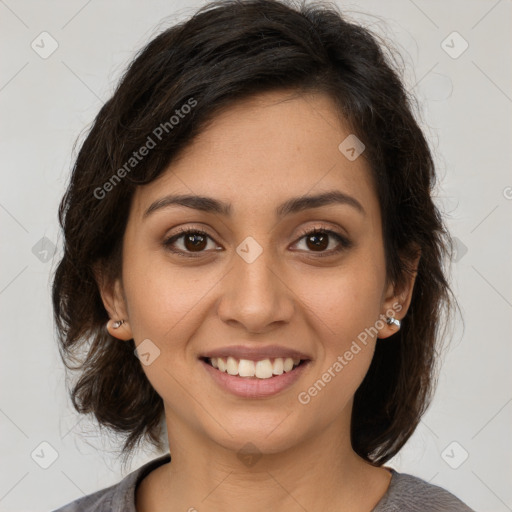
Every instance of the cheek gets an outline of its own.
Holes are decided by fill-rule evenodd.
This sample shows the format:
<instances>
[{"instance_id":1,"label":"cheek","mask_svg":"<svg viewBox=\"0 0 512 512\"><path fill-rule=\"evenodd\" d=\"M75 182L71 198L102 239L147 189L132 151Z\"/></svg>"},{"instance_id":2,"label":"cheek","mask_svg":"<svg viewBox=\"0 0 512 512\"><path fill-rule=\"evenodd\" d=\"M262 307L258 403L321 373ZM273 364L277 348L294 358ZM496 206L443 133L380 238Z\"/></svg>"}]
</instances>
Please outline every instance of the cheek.
<instances>
[{"instance_id":1,"label":"cheek","mask_svg":"<svg viewBox=\"0 0 512 512\"><path fill-rule=\"evenodd\" d=\"M372 326L379 317L381 304L382 280L379 269L375 266L364 264L364 260L353 257L353 261L330 271L312 272L308 275L300 275L294 288L300 297L301 302L307 306L305 311L310 310L316 319L316 324L321 327L322 337L329 340L328 346L342 347L366 328Z\"/></svg>"},{"instance_id":2,"label":"cheek","mask_svg":"<svg viewBox=\"0 0 512 512\"><path fill-rule=\"evenodd\" d=\"M376 331L382 327L381 322L377 323L380 317L381 275L377 266L364 264L364 259L354 259L354 263L338 269L334 273L316 274L300 281L299 295L305 306L303 312L312 324L318 340L319 355L319 365L313 376L311 392L319 394L325 384L326 390L318 402L326 405L336 396L335 403L341 407L353 395L365 376L372 360L376 341ZM317 378L321 381L316 386Z\"/></svg>"},{"instance_id":3,"label":"cheek","mask_svg":"<svg viewBox=\"0 0 512 512\"><path fill-rule=\"evenodd\" d=\"M135 341L151 338L159 346L166 347L170 345L178 346L181 340L185 340L198 324L201 311L208 299L208 294L219 280L219 276L212 272L208 272L200 267L179 268L168 261L161 254L140 250L131 254L124 267L124 284L128 301L128 308Z\"/></svg>"},{"instance_id":4,"label":"cheek","mask_svg":"<svg viewBox=\"0 0 512 512\"><path fill-rule=\"evenodd\" d=\"M160 396L165 396L167 400L176 405L182 402L186 376L190 370L190 354L187 350L189 340L199 328L204 317L204 309L208 301L208 290L212 291L219 278L201 271L199 267L187 269L178 269L159 255L141 252L132 253L124 268L125 287L132 330L136 346L144 342L144 352L150 352L151 362L142 368L152 386Z\"/></svg>"}]
</instances>

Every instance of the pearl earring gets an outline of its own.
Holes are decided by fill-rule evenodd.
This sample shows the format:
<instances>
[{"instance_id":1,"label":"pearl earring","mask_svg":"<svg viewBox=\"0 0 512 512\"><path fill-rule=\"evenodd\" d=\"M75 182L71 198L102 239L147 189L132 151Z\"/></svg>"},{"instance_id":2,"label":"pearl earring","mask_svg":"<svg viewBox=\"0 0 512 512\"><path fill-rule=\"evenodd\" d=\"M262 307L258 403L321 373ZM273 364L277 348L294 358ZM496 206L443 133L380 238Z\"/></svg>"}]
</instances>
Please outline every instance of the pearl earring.
<instances>
[{"instance_id":1,"label":"pearl earring","mask_svg":"<svg viewBox=\"0 0 512 512\"><path fill-rule=\"evenodd\" d=\"M395 324L399 329L401 325L401 323L398 319L391 317L387 317L386 322L389 325Z\"/></svg>"},{"instance_id":2,"label":"pearl earring","mask_svg":"<svg viewBox=\"0 0 512 512\"><path fill-rule=\"evenodd\" d=\"M119 328L125 321L126 320L117 320L119 321L115 321L112 325L112 328L115 329Z\"/></svg>"}]
</instances>

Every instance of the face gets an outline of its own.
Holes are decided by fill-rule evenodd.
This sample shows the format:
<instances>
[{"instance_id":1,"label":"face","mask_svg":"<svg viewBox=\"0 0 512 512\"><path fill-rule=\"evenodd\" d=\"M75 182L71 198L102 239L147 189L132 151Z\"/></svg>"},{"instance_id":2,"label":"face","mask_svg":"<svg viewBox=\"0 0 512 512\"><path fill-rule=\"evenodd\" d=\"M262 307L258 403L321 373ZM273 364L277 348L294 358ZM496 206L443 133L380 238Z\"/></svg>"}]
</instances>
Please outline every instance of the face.
<instances>
[{"instance_id":1,"label":"face","mask_svg":"<svg viewBox=\"0 0 512 512\"><path fill-rule=\"evenodd\" d=\"M113 319L126 318L126 323L111 333L118 338L135 340L146 360L143 368L150 382L164 401L168 430L188 429L204 440L236 451L250 441L263 453L283 451L335 424L348 432L353 396L368 370L377 340L394 334L397 328L382 321L391 312L402 319L410 299L410 292L398 296L386 280L380 209L365 156L349 160L337 147L351 134L336 114L330 99L322 95L298 96L275 92L263 94L230 108L203 131L158 180L136 189L124 237L122 278L111 291L102 289L103 300ZM266 396L241 396L225 388L211 372L220 372L199 359L210 351L237 345L256 348L278 345L281 350L296 349L310 360L285 375L289 382L282 390ZM178 195L205 196L213 200L202 209L173 203L167 197ZM313 198L329 192L338 194L338 200L292 203L296 199ZM229 212L205 207L219 201ZM300 369L296 378L288 378Z\"/></svg>"}]
</instances>

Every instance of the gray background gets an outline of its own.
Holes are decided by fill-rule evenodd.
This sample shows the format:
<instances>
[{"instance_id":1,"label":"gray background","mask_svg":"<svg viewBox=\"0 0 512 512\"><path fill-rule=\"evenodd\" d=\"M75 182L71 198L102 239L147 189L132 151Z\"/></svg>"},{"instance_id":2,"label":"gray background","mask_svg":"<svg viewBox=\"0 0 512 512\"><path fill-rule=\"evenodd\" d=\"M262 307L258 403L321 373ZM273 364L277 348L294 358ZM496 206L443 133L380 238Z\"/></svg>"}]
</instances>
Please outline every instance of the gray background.
<instances>
[{"instance_id":1,"label":"gray background","mask_svg":"<svg viewBox=\"0 0 512 512\"><path fill-rule=\"evenodd\" d=\"M73 142L84 133L105 100L110 96L120 75L137 50L161 30L192 13L203 2L133 1L46 1L0 0L0 34L2 49L0 88L2 183L0 195L1 244L0 307L2 338L0 413L1 438L0 511L46 511L119 481L124 475L112 452L117 446L106 436L100 437L93 423L78 416L72 409L66 394L63 366L59 358L54 335L50 297L50 276L62 251L56 211L71 167ZM421 122L432 144L440 178L436 199L448 218L448 226L459 242L451 279L464 315L465 331L457 317L452 341L445 352L435 400L405 448L388 465L448 489L478 511L503 512L512 510L512 388L510 379L512 314L512 238L509 230L512 206L511 143L512 81L511 0L489 1L364 0L357 3L339 2L351 16L394 42L407 64L406 82L421 102ZM131 470L158 455L146 450L134 457ZM51 56L40 55L51 50L52 38L59 46ZM461 55L465 40L470 45Z\"/></svg>"}]
</instances>

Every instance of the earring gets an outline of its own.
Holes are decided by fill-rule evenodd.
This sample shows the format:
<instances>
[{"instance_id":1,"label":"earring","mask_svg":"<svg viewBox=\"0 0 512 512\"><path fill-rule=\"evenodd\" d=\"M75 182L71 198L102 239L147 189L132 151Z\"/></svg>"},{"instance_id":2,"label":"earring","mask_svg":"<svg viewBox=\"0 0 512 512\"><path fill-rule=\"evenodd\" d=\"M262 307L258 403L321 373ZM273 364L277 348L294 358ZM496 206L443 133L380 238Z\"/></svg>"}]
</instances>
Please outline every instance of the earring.
<instances>
[{"instance_id":1,"label":"earring","mask_svg":"<svg viewBox=\"0 0 512 512\"><path fill-rule=\"evenodd\" d=\"M401 323L398 319L391 317L387 317L386 322L389 325L395 324L399 329L401 325Z\"/></svg>"},{"instance_id":2,"label":"earring","mask_svg":"<svg viewBox=\"0 0 512 512\"><path fill-rule=\"evenodd\" d=\"M112 328L115 329L119 328L125 321L126 320L117 320L119 321L115 321L112 325Z\"/></svg>"}]
</instances>

